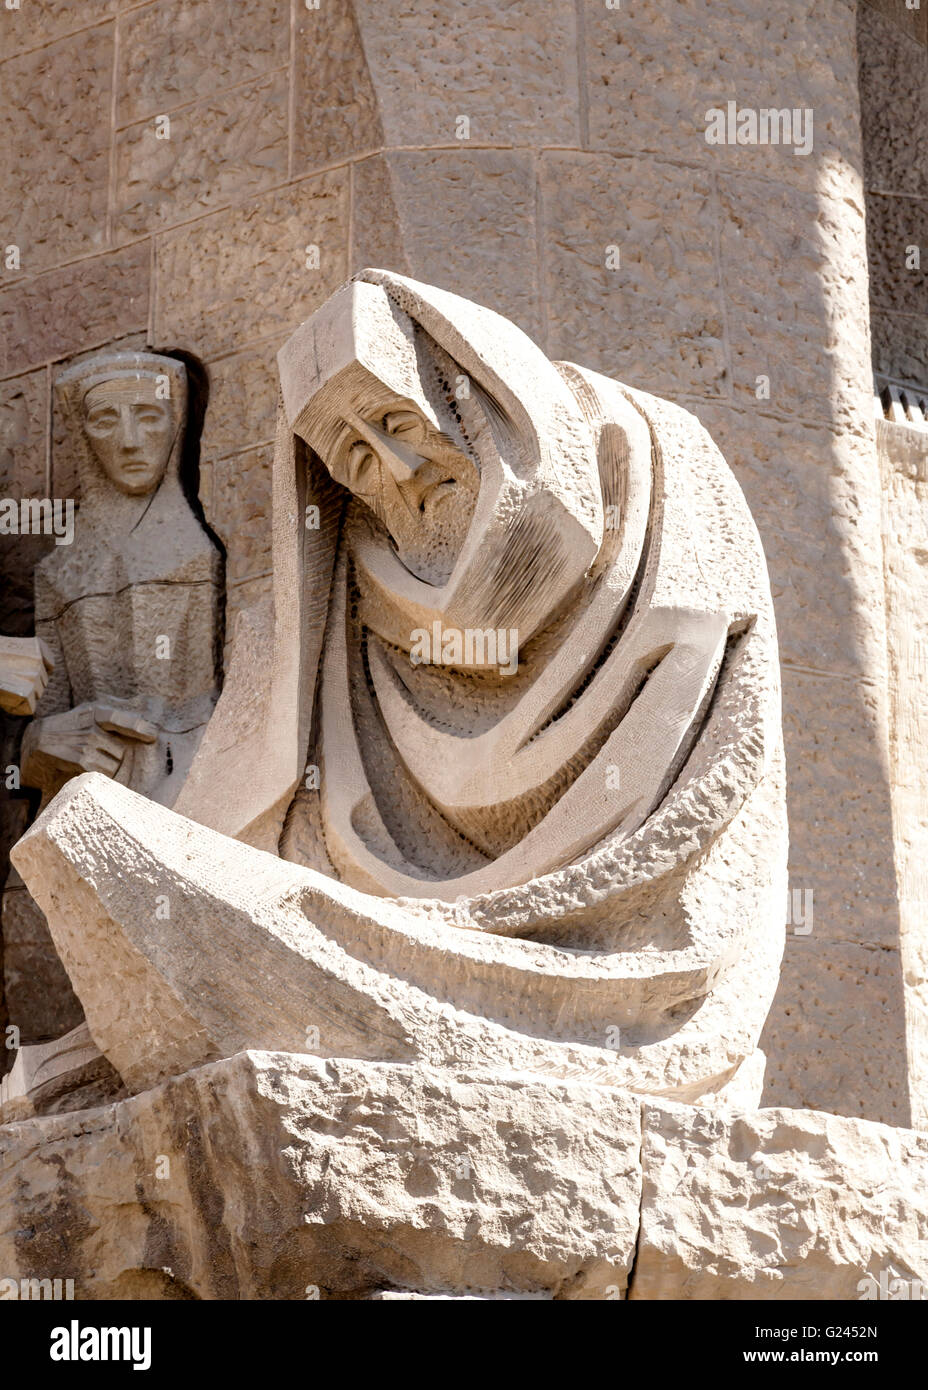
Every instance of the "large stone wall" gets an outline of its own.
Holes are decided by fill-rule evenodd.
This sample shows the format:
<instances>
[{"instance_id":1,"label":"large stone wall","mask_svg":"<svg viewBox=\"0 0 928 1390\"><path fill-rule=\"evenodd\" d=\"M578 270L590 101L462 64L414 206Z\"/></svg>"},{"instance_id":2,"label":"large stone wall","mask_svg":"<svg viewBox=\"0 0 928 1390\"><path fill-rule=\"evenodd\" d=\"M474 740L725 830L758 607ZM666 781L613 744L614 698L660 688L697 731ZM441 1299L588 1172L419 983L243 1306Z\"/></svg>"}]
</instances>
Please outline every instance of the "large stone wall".
<instances>
[{"instance_id":1,"label":"large stone wall","mask_svg":"<svg viewBox=\"0 0 928 1390\"><path fill-rule=\"evenodd\" d=\"M848 0L675 0L670 4L592 0L464 0L442 7L414 0L217 0L23 0L19 11L0 11L6 197L0 243L20 246L21 266L0 283L0 399L7 446L1 495L67 495L74 482L51 417L49 382L60 361L105 342L181 347L205 359L213 384L202 449L201 494L208 517L227 546L230 619L269 592L268 474L276 392L274 353L285 338L355 268L382 264L491 305L532 333L550 356L577 360L694 409L720 445L746 491L768 555L780 631L794 892L815 905L811 932L790 933L780 992L767 1028L768 1104L807 1106L906 1125L912 1120L893 835L879 479L873 436L863 162L857 89L856 6ZM728 103L813 109L815 151L705 143L705 112ZM3 565L19 570L17 631L27 630L25 542L4 540ZM864 21L912 43L884 2Z\"/></svg>"}]
</instances>

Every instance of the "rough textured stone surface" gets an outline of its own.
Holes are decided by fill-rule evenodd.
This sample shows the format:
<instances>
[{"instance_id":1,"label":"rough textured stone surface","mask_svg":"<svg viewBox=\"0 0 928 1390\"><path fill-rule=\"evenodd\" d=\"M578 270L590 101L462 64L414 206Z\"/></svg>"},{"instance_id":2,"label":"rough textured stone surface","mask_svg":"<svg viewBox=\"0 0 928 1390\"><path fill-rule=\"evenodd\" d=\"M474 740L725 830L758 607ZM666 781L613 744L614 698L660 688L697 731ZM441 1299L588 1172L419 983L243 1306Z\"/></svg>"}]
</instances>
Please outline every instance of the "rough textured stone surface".
<instances>
[{"instance_id":1,"label":"rough textured stone surface","mask_svg":"<svg viewBox=\"0 0 928 1390\"><path fill-rule=\"evenodd\" d=\"M289 90L285 72L275 72L229 92L221 93L171 114L169 127L158 127L152 118L119 131L116 158L115 233L118 240L125 241L182 222L226 204L249 197L286 179L288 164L288 112ZM169 130L169 138L159 138L158 129ZM191 201L190 188L196 189L196 199Z\"/></svg>"},{"instance_id":2,"label":"rough textured stone surface","mask_svg":"<svg viewBox=\"0 0 928 1390\"><path fill-rule=\"evenodd\" d=\"M774 0L759 7L753 0L682 0L644 12L638 4L609 9L597 0L582 0L591 98L589 120L590 146L620 153L646 150L705 165L718 171L750 174L824 193L843 194L849 176L860 176L859 135L853 97L856 81L853 10L841 5L822 6L817 0ZM730 100L745 108L785 107L814 110L814 148L803 157L786 146L710 145L705 141L706 111Z\"/></svg>"},{"instance_id":3,"label":"rough textured stone surface","mask_svg":"<svg viewBox=\"0 0 928 1390\"><path fill-rule=\"evenodd\" d=\"M256 444L273 442L276 425L276 407L278 387L276 354L285 339L285 334L267 344L208 363L210 383L209 404L201 440L201 474L206 463L246 450ZM268 479L268 492L261 501L269 523L270 518ZM201 485L200 491L208 516L213 516ZM216 524L221 528L223 524L222 512L216 512Z\"/></svg>"},{"instance_id":4,"label":"rough textured stone surface","mask_svg":"<svg viewBox=\"0 0 928 1390\"><path fill-rule=\"evenodd\" d=\"M888 1125L912 1124L911 1055L907 1047L905 982L900 951L827 941L809 947L809 940L789 934L782 964L779 989L762 1037L762 1046L770 1059L765 1080L764 1103L820 1108L826 1103L838 1114L864 1117L879 1107ZM802 1056L802 1069L794 1068L791 1058ZM864 925L873 920L862 915Z\"/></svg>"},{"instance_id":5,"label":"rough textured stone surface","mask_svg":"<svg viewBox=\"0 0 928 1390\"><path fill-rule=\"evenodd\" d=\"M27 1045L57 1038L77 1025L83 1017L82 1010L57 953L43 913L19 880L6 886L2 898L3 958L3 985L8 1021L18 1027L21 1045Z\"/></svg>"},{"instance_id":6,"label":"rough textured stone surface","mask_svg":"<svg viewBox=\"0 0 928 1390\"><path fill-rule=\"evenodd\" d=\"M928 1179L928 1135L809 1111L769 1109L750 1115L710 1116L688 1108L645 1103L643 1109L641 1226L637 1260L628 1297L635 1299L859 1300L866 1276L925 1280L928 1257L925 1187Z\"/></svg>"},{"instance_id":7,"label":"rough textured stone surface","mask_svg":"<svg viewBox=\"0 0 928 1390\"><path fill-rule=\"evenodd\" d=\"M878 13L867 4L861 4L858 19L859 79L862 94L861 115L866 188L924 197L928 196L928 152L921 134L928 119L928 54L887 14ZM913 25L928 23L928 7L922 5L919 12L905 9L904 4L895 4L896 11L910 18Z\"/></svg>"},{"instance_id":8,"label":"rough textured stone surface","mask_svg":"<svg viewBox=\"0 0 928 1390\"><path fill-rule=\"evenodd\" d=\"M886 419L877 420L877 435L882 477L884 566L888 623L889 685L892 721L891 760L896 818L894 834L900 893L900 946L906 981L906 1034L916 1123L928 1125L928 895L928 876L925 868L928 846L928 787L921 750L928 736L924 707L924 688L928 673L928 585L925 573L928 544L925 504L928 487L928 422L924 402L918 407L910 395L892 392Z\"/></svg>"},{"instance_id":9,"label":"rough textured stone surface","mask_svg":"<svg viewBox=\"0 0 928 1390\"><path fill-rule=\"evenodd\" d=\"M871 393L867 374L868 348L865 337L849 331L867 292L867 262L862 243L848 234L847 203L785 188L772 197L769 183L743 178L735 180L720 178L720 261L725 290L735 398L743 403L757 401L757 377L769 376L770 403L776 410L843 431L864 429L869 420ZM832 329L823 343L820 323L827 311Z\"/></svg>"},{"instance_id":10,"label":"rough textured stone surface","mask_svg":"<svg viewBox=\"0 0 928 1390\"><path fill-rule=\"evenodd\" d=\"M0 245L19 245L23 272L32 275L54 264L102 249L106 245L109 166L109 130L114 36L111 24L92 29L0 64L0 178L4 191L4 207L0 217ZM0 19L0 37L13 22L6 12Z\"/></svg>"},{"instance_id":11,"label":"rough textured stone surface","mask_svg":"<svg viewBox=\"0 0 928 1390\"><path fill-rule=\"evenodd\" d=\"M293 91L294 119L293 142L293 173L298 176L382 147L384 143L380 106L371 78L352 0L328 0L314 10L300 4L295 5Z\"/></svg>"},{"instance_id":12,"label":"rough textured stone surface","mask_svg":"<svg viewBox=\"0 0 928 1390\"><path fill-rule=\"evenodd\" d=\"M73 773L93 767L169 804L176 798L218 694L216 666L222 560L185 496L183 474L191 388L186 367L178 359L156 354L116 352L82 358L55 379L58 402L79 459L81 507L72 544L59 547L36 569L36 629L47 645L53 666L52 678L23 744L23 783L41 789L48 800Z\"/></svg>"},{"instance_id":13,"label":"rough textured stone surface","mask_svg":"<svg viewBox=\"0 0 928 1390\"><path fill-rule=\"evenodd\" d=\"M928 311L928 268L920 262L916 266L911 260L913 246L923 252L926 200L905 198L887 194L871 192L867 200L870 255L871 295L874 306L880 309L924 316Z\"/></svg>"},{"instance_id":14,"label":"rough textured stone surface","mask_svg":"<svg viewBox=\"0 0 928 1390\"><path fill-rule=\"evenodd\" d=\"M874 370L884 376L918 384L928 381L928 315L892 313L874 307L871 317Z\"/></svg>"},{"instance_id":15,"label":"rough textured stone surface","mask_svg":"<svg viewBox=\"0 0 928 1390\"><path fill-rule=\"evenodd\" d=\"M34 372L0 382L0 496L5 498L42 497L47 495L47 443L49 406L48 375L44 368ZM5 571L7 555L13 548L5 538L3 559Z\"/></svg>"},{"instance_id":16,"label":"rough textured stone surface","mask_svg":"<svg viewBox=\"0 0 928 1390\"><path fill-rule=\"evenodd\" d=\"M226 584L233 587L259 575L270 575L272 528L265 503L270 489L270 471L274 449L269 445L227 456L217 461L213 467L211 509L217 520L217 529L226 549Z\"/></svg>"},{"instance_id":17,"label":"rough textured stone surface","mask_svg":"<svg viewBox=\"0 0 928 1390\"><path fill-rule=\"evenodd\" d=\"M796 1109L710 1114L684 1106L641 1102L621 1091L491 1070L451 1073L439 1069L251 1051L188 1073L140 1096L74 1114L28 1119L0 1127L0 1265L10 1277L72 1277L77 1299L581 1299L857 1299L866 1276L928 1280L925 1186L928 1175L928 1136Z\"/></svg>"},{"instance_id":18,"label":"rough textured stone surface","mask_svg":"<svg viewBox=\"0 0 928 1390\"><path fill-rule=\"evenodd\" d=\"M292 51L288 164L279 181L346 161L345 265L378 264L456 286L433 246L461 265L469 294L520 316L538 288L539 306L523 318L551 355L620 368L621 378L677 397L700 414L702 397L725 403L736 388L741 405L721 446L745 484L770 559L784 653L805 665L815 653L861 687L831 723L851 717L840 760L850 776L858 760L869 785L852 803L854 834L843 838L805 775L818 762L832 686L808 681L787 730L795 862L812 863L821 844L842 844L842 861L815 873L816 910L839 932L890 940L899 916L883 889L894 868L886 828L885 720L878 651L887 647L872 597L872 517L880 511L875 456L845 383L864 368L867 298L860 274L863 222L853 21L857 10L867 188L914 201L924 157L918 140L919 56L928 61L928 5L910 12L900 0L820 5L727 0L607 9L599 0L551 6L551 34L536 27L537 6L463 5L444 13L402 0L357 5L326 0L318 12L284 4L187 4L181 34L174 0L141 6L109 0L25 0L19 12L0 9L0 41L12 73L48 69L49 82L35 88L15 167L30 169L33 226L60 229L73 206L87 207L87 172L67 162L68 140L26 141L80 84L80 44L96 52L118 28L115 124L101 112L100 141L123 154L155 115L167 109L187 133L159 178L175 180L150 203L168 266L162 285L173 311L152 327L150 347L180 341L207 356L265 350L315 307L283 276L276 306L262 288L278 274L271 232L252 238L248 195L236 192L231 167L261 179L260 154L237 115L256 84L279 82ZM74 234L81 245L105 227L101 251L73 261L69 238L59 239L49 274L4 271L0 283L0 375L19 377L77 351L148 330L149 240L112 256L119 223L103 189ZM748 105L808 103L815 111L815 152L805 159L783 150L706 146L701 130L707 105L729 99ZM871 314L875 366L891 378L925 383L928 316L884 286L888 307ZM479 147L485 140L529 146L577 191L573 201L554 199L547 174L534 212L520 194L517 221L500 197L492 203L506 236L481 214L501 151ZM645 240L617 315L596 282L612 222L650 197L667 237ZM30 569L48 547L43 537L26 537L3 547L12 569L2 595L3 631L30 632ZM640 183L602 182L583 222L590 149L638 163ZM443 158L467 157L465 180L431 164L440 216L432 216L417 179L422 146L438 143ZM773 426L762 423L750 398L750 368L758 357L776 361ZM865 910L840 920L841 880L880 862L878 883ZM880 1118L883 1078L856 1066L834 1078ZM229 217L218 276L189 209ZM223 152L220 168L204 157L185 112L221 111L212 128ZM865 446L839 491L823 485L853 432ZM797 247L792 228L814 186L831 201ZM182 305L173 305L174 238L191 240L191 257L175 256L179 275L196 266ZM268 437L263 412L249 409L236 449L251 450ZM460 92L476 119L470 145L450 134ZM811 423L835 422L828 375L840 387L841 435L809 434ZM893 1044L885 1085L896 1101L908 1062ZM765 488L749 470L754 449L770 471L784 470L786 504L773 477ZM232 586L236 603L267 598L266 575ZM97 148L79 101L63 133ZM696 218L692 193L718 183L706 217ZM783 1066L801 1088L806 1042ZM822 1070L821 1105L845 1104ZM669 198L656 166L672 166L679 191ZM383 145L385 130L396 155L351 163ZM72 496L73 479L57 469L51 485ZM37 478L42 449L16 465ZM697 230L688 239L674 224L682 209ZM246 210L220 210L216 199L246 200ZM834 1036L809 1034L813 1046L835 1049ZM823 567L817 594L811 585L817 548ZM724 196L727 265L719 261ZM774 312L762 313L765 282ZM148 217L143 197L130 217Z\"/></svg>"},{"instance_id":19,"label":"rough textured stone surface","mask_svg":"<svg viewBox=\"0 0 928 1390\"><path fill-rule=\"evenodd\" d=\"M492 0L466 0L448 8L434 6L430 0L403 0L403 4L384 6L376 0L355 0L358 26L379 103L386 146L467 144L458 133L457 116L469 116L469 140L478 145L544 144L577 146L580 142L576 9L572 0L547 0L543 26L534 0L513 0L502 8ZM514 54L518 54L519 80L513 84L508 78Z\"/></svg>"},{"instance_id":20,"label":"rough textured stone surface","mask_svg":"<svg viewBox=\"0 0 928 1390\"><path fill-rule=\"evenodd\" d=\"M540 337L535 207L536 197L534 164L529 154L507 151L471 151L465 146L459 150L393 153L360 164L355 174L353 266L375 265L398 269L396 239L387 203L386 217L382 208L385 195L402 211L402 254L422 280L491 305L534 337Z\"/></svg>"},{"instance_id":21,"label":"rough textured stone surface","mask_svg":"<svg viewBox=\"0 0 928 1390\"><path fill-rule=\"evenodd\" d=\"M296 325L332 292L347 275L348 182L346 171L338 170L308 179L235 208L213 214L176 231L165 233L158 243L155 331L158 340L186 347L205 358ZM307 267L307 246L319 247L319 268ZM198 285L198 295L191 297L187 288L192 281Z\"/></svg>"},{"instance_id":22,"label":"rough textured stone surface","mask_svg":"<svg viewBox=\"0 0 928 1390\"><path fill-rule=\"evenodd\" d=\"M16 10L3 9L0 13L0 31L2 35L4 56L11 56L24 50L37 48L69 33L89 28L111 18L120 8L127 8L133 0L28 0Z\"/></svg>"},{"instance_id":23,"label":"rough textured stone surface","mask_svg":"<svg viewBox=\"0 0 928 1390\"><path fill-rule=\"evenodd\" d=\"M159 3L135 8L121 23L118 86L119 96L118 123L127 124L246 82L270 70L287 65L289 53L289 0L187 0L181 5Z\"/></svg>"},{"instance_id":24,"label":"rough textured stone surface","mask_svg":"<svg viewBox=\"0 0 928 1390\"><path fill-rule=\"evenodd\" d=\"M0 1127L0 1266L10 1274L74 1277L76 1298L172 1298L253 1299L359 1298L381 1290L548 1292L567 1299L601 1299L610 1287L621 1297L634 1254L640 1191L638 1102L623 1093L492 1072L455 1075L437 1070L250 1052L186 1075L118 1105Z\"/></svg>"},{"instance_id":25,"label":"rough textured stone surface","mask_svg":"<svg viewBox=\"0 0 928 1390\"><path fill-rule=\"evenodd\" d=\"M4 375L14 375L45 361L70 355L111 341L148 323L150 248L141 242L118 252L87 258L0 291L0 368Z\"/></svg>"},{"instance_id":26,"label":"rough textured stone surface","mask_svg":"<svg viewBox=\"0 0 928 1390\"><path fill-rule=\"evenodd\" d=\"M640 388L719 395L725 388L729 372L723 338L723 313L716 246L718 206L710 178L668 161L556 152L544 155L539 178L546 226L557 232L545 238L543 294L547 308L549 352L556 357L583 362ZM667 296L666 284L681 273L689 287L685 295ZM619 265L607 264L617 249Z\"/></svg>"}]
</instances>

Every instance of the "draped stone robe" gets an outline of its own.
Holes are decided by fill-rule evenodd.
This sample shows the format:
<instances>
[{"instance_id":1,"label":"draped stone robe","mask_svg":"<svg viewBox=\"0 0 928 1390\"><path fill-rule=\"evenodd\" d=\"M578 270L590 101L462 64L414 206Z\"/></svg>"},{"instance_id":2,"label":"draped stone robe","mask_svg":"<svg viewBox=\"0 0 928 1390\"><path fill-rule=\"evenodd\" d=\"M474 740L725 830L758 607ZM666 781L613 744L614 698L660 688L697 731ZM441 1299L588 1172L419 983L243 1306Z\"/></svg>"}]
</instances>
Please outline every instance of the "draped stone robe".
<instances>
[{"instance_id":1,"label":"draped stone robe","mask_svg":"<svg viewBox=\"0 0 928 1390\"><path fill-rule=\"evenodd\" d=\"M481 496L451 580L438 592L410 577L370 508L338 486L300 434L339 362L338 325L316 315L281 352L282 396L275 468L275 622L263 695L254 698L255 660L233 672L177 810L310 869L314 888L303 899L329 951L344 953L344 971L371 971L390 999L399 987L415 994L430 1057L448 1058L445 1011L486 1020L494 1039L486 1056L599 1072L622 1084L688 1099L722 1090L738 1074L756 1090L764 1064L755 1046L776 986L784 933L786 830L776 635L765 563L756 529L734 478L705 430L684 410L573 364L552 364L512 324L456 296L382 271L364 271L345 319L353 342L382 294L387 318L353 352L400 396L418 401L434 394L427 361L439 362L439 381L469 380L475 398L459 432L481 456ZM521 634L517 673L411 661L409 636L438 612L446 627L513 627ZM319 526L304 526L307 505L319 506ZM375 904L394 899L400 914Z\"/></svg>"}]
</instances>

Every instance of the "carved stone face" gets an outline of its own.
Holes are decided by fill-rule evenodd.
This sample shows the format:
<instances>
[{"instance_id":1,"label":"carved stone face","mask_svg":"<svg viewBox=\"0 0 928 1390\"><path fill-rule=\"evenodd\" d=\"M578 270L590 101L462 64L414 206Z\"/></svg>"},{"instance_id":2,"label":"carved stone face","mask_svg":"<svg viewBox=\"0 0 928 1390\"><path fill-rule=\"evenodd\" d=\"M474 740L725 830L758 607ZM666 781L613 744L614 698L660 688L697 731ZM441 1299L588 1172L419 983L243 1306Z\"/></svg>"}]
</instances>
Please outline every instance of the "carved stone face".
<instances>
[{"instance_id":1,"label":"carved stone face","mask_svg":"<svg viewBox=\"0 0 928 1390\"><path fill-rule=\"evenodd\" d=\"M384 404L359 406L359 413L344 405L340 411L343 427L335 447L324 460L332 477L364 502L383 524L394 541L401 561L416 577L436 585L447 581L472 517L480 483L478 468L449 435L435 428L412 402L397 398Z\"/></svg>"},{"instance_id":2,"label":"carved stone face","mask_svg":"<svg viewBox=\"0 0 928 1390\"><path fill-rule=\"evenodd\" d=\"M133 497L148 494L159 486L165 474L176 432L176 424L172 402L156 398L155 377L117 378L94 385L83 400L83 429L90 448L108 478L122 492Z\"/></svg>"}]
</instances>

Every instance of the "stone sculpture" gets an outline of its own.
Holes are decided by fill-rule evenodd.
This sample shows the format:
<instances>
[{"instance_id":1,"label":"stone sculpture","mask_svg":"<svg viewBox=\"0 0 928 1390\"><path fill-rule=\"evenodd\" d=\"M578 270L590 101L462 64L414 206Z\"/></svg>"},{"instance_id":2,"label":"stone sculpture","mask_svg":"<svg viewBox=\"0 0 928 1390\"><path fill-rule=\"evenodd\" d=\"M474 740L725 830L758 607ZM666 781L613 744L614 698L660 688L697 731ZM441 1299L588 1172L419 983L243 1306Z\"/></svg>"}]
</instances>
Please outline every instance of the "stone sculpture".
<instances>
[{"instance_id":1,"label":"stone sculpture","mask_svg":"<svg viewBox=\"0 0 928 1390\"><path fill-rule=\"evenodd\" d=\"M75 545L58 548L38 565L35 578L36 630L51 652L55 670L23 744L23 781L42 789L46 802L72 775L94 769L170 806L176 797L217 700L219 617L222 589L221 556L185 497L180 471L187 416L187 372L180 360L154 353L106 352L76 364L62 373L55 384L59 402L73 433L80 466L81 504Z\"/></svg>"},{"instance_id":2,"label":"stone sculpture","mask_svg":"<svg viewBox=\"0 0 928 1390\"><path fill-rule=\"evenodd\" d=\"M73 543L57 545L35 570L36 639L53 670L21 743L22 784L40 788L44 806L68 779L91 768L169 806L176 799L218 697L222 557L188 500L182 475L188 426L189 373L182 360L156 353L105 351L70 366L56 380L57 403L78 461L82 499ZM73 1026L82 1016L53 952L44 920L14 871L7 881L2 904L7 1004L24 1043L44 1041Z\"/></svg>"},{"instance_id":3,"label":"stone sculpture","mask_svg":"<svg viewBox=\"0 0 928 1390\"><path fill-rule=\"evenodd\" d=\"M512 324L455 296L383 271L366 271L338 292L283 348L274 488L274 630L239 648L182 790L171 808L95 771L68 782L16 847L12 857L43 907L88 1023L57 1050L22 1058L5 1103L1 1140L18 1172L0 1245L16 1270L39 1267L21 1230L42 1227L51 1172L69 1174L52 1225L94 1232L76 1240L75 1273L97 1297L477 1297L528 1298L848 1296L894 1252L903 1277L921 1276L924 1143L881 1126L756 1108L764 1062L756 1044L776 982L784 930L786 837L776 641L763 553L743 498L714 444L687 412L574 365L552 363ZM781 1227L783 1155L797 1133L814 1137L802 1202L841 1204L841 1183L883 1195L856 1225L835 1217L811 1246ZM740 1197L718 1240L688 1208L697 1178L672 1208L681 1170L718 1172ZM170 1155L167 1186L152 1173ZM104 1090L117 1104L88 1110Z\"/></svg>"},{"instance_id":4,"label":"stone sculpture","mask_svg":"<svg viewBox=\"0 0 928 1390\"><path fill-rule=\"evenodd\" d=\"M507 1065L582 1075L684 1100L717 1094L732 1084L754 1095L763 1067L755 1047L776 981L783 936L785 833L776 641L761 546L740 492L709 437L687 413L572 365L552 365L512 323L450 294L372 270L341 290L280 352L282 403L275 471L275 647L269 696L249 728L239 722L249 700L235 666L176 808L189 822L98 779L76 781L17 847L14 859L51 915L53 934L97 1042L131 1089L247 1046L458 1065ZM518 669L484 663L466 644L497 634L518 644ZM426 666L413 644L440 628L439 659ZM170 917L153 917L152 883L170 883ZM114 962L127 952L136 965L113 991ZM244 979L229 958L252 961Z\"/></svg>"}]
</instances>

